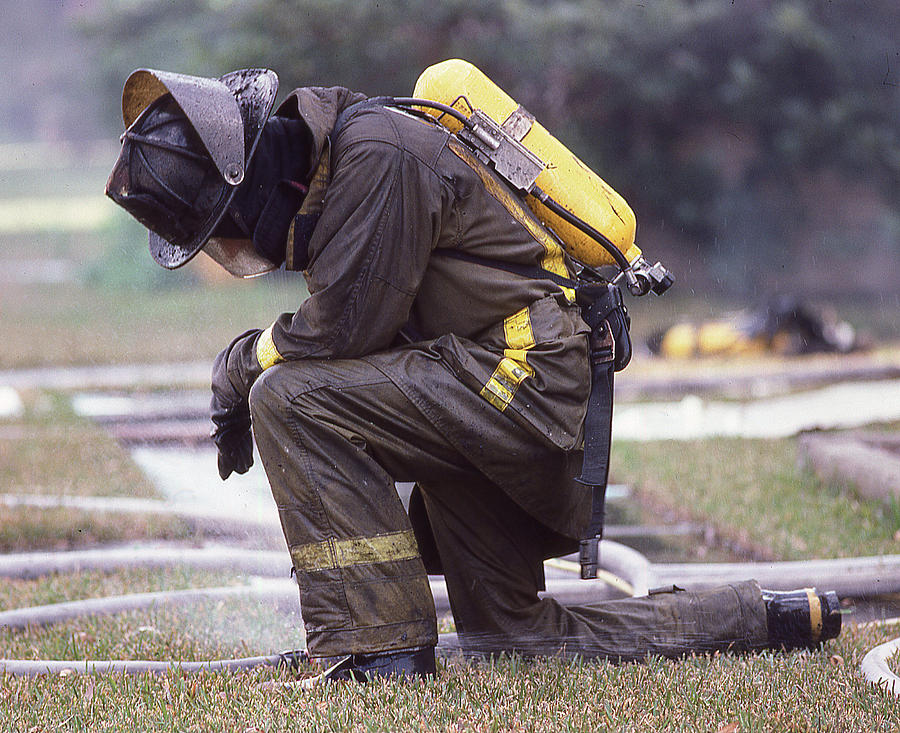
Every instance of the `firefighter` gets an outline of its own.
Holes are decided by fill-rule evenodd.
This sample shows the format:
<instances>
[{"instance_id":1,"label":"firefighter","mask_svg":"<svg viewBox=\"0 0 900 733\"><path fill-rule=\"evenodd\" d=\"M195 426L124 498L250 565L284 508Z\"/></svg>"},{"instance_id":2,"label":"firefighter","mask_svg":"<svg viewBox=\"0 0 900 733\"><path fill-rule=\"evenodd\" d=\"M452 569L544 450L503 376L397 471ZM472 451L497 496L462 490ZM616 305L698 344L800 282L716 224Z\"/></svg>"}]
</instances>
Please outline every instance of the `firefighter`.
<instances>
[{"instance_id":1,"label":"firefighter","mask_svg":"<svg viewBox=\"0 0 900 733\"><path fill-rule=\"evenodd\" d=\"M524 276L454 256L460 252L571 277L570 264L558 244L525 207L511 208L501 180L470 156L446 129L395 109L363 104L363 96L341 88L297 88L272 114L278 79L270 70L248 69L209 79L149 70L134 71L124 86L122 150L107 184L107 194L150 230L150 254L163 268L178 268L202 251L238 277L280 268L303 272L310 294L294 313L281 314L270 325L238 335L216 358L213 367L211 413L221 478L249 470L255 442L273 492L299 588L309 656L342 660L338 677L425 676L435 673L436 617L426 572L444 574L460 643L466 652L576 655L621 660L704 651L806 645L836 636L841 625L836 595L809 591L765 595L753 580L698 593L669 589L642 597L571 607L537 595L544 588L543 559L575 550L590 515L591 492L576 482L590 382L587 330L572 291L553 280ZM394 482L416 482L406 511Z\"/></svg>"}]
</instances>

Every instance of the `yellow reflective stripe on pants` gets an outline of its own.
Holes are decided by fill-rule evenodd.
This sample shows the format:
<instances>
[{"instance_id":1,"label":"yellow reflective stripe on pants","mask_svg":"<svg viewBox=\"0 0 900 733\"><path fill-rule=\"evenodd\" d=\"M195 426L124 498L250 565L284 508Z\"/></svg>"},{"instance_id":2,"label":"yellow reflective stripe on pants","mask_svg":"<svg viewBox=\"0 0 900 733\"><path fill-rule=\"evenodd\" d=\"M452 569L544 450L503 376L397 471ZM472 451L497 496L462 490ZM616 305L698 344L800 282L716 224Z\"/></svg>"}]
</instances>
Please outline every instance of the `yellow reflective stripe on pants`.
<instances>
[{"instance_id":1,"label":"yellow reflective stripe on pants","mask_svg":"<svg viewBox=\"0 0 900 733\"><path fill-rule=\"evenodd\" d=\"M309 572L318 570L335 569L357 565L415 559L420 556L414 533L410 530L368 537L358 537L342 539L330 538L322 542L291 546L290 552L294 568L299 572Z\"/></svg>"},{"instance_id":2,"label":"yellow reflective stripe on pants","mask_svg":"<svg viewBox=\"0 0 900 733\"><path fill-rule=\"evenodd\" d=\"M262 370L265 370L285 360L278 351L273 341L272 332L273 326L270 326L261 333L257 341L256 356Z\"/></svg>"}]
</instances>

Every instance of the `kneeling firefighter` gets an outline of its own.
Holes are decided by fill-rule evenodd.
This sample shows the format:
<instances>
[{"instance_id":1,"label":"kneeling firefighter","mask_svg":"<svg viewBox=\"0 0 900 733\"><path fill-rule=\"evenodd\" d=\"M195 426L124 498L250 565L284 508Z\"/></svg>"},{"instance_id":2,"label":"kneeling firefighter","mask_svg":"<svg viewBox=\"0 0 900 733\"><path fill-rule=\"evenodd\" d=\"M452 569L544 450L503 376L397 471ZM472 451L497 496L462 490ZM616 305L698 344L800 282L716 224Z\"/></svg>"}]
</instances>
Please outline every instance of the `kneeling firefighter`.
<instances>
[{"instance_id":1,"label":"kneeling firefighter","mask_svg":"<svg viewBox=\"0 0 900 733\"><path fill-rule=\"evenodd\" d=\"M811 645L839 633L838 598L831 592L766 593L753 580L698 593L671 588L642 597L571 607L537 595L544 587L542 560L591 544L606 474L610 366L626 362L627 322L616 287L576 264L526 199L543 196L549 206L560 205L534 183L550 166L539 160L528 182L514 179L523 166L523 130L538 124L518 107L516 120L490 120L478 107L465 114L440 101L368 99L344 88L300 88L272 113L278 78L269 70L247 69L208 79L145 69L134 72L124 85L122 150L108 181L106 193L150 230L150 255L165 268L179 268L202 250L234 275L248 277L281 267L304 273L310 297L267 327L242 333L217 356L213 365L211 410L221 478L250 468L254 436L275 499L298 583L310 657L337 658L331 678L433 675L437 619L426 573L444 573L460 643L466 652L576 655L622 660L709 650ZM618 251L608 257L632 292L665 289L668 273ZM416 482L406 512L393 482Z\"/></svg>"}]
</instances>

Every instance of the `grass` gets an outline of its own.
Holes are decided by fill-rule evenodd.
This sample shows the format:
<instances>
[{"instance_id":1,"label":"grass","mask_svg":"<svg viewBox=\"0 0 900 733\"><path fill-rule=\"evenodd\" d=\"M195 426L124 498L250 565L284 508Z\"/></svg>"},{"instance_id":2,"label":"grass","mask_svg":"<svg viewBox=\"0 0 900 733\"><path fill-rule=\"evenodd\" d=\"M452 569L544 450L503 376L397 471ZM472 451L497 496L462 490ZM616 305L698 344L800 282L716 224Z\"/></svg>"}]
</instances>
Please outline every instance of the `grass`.
<instances>
[{"instance_id":1,"label":"grass","mask_svg":"<svg viewBox=\"0 0 900 733\"><path fill-rule=\"evenodd\" d=\"M900 713L894 698L866 685L857 672L862 653L889 636L883 628L854 628L824 650L813 653L699 656L679 661L652 659L643 664L612 665L604 662L566 662L549 658L530 663L518 658L503 658L490 663L443 662L434 681L405 685L378 683L365 686L337 684L307 692L260 689L259 683L281 677L269 670L246 673L185 675L175 672L158 677L107 675L90 678L66 676L32 679L5 678L0 685L0 725L5 730L119 730L337 731L350 730L489 731L706 730L711 731L812 730L883 731L898 729ZM165 650L171 656L179 650L177 645ZM165 639L165 631L149 636Z\"/></svg>"},{"instance_id":2,"label":"grass","mask_svg":"<svg viewBox=\"0 0 900 733\"><path fill-rule=\"evenodd\" d=\"M37 509L30 507L0 507L0 552L23 552L37 549L48 550L68 550L101 545L114 544L150 538L161 540L197 540L198 536L189 523L163 516L107 513L95 514L86 511L60 508L54 509Z\"/></svg>"},{"instance_id":3,"label":"grass","mask_svg":"<svg viewBox=\"0 0 900 733\"><path fill-rule=\"evenodd\" d=\"M9 493L32 493L62 495L156 497L156 491L132 461L126 450L112 439L101 427L74 415L64 395L44 392L29 392L24 395L25 414L14 422L8 422L0 428L0 485Z\"/></svg>"},{"instance_id":4,"label":"grass","mask_svg":"<svg viewBox=\"0 0 900 733\"><path fill-rule=\"evenodd\" d=\"M444 662L435 681L416 685L333 686L304 693L259 690L258 683L279 678L275 672L124 677L117 675L0 679L0 731L140 731L401 730L714 730L833 730L872 731L900 729L897 700L867 686L857 672L863 653L897 633L888 628L849 626L838 640L813 653L708 656L620 665L506 658L489 663ZM17 204L0 206L0 220L10 231L0 237L4 258L61 258L77 262L83 279L53 285L5 283L0 292L0 368L208 360L244 328L267 326L280 311L294 311L306 293L298 279L224 285L176 278L149 263L145 238L114 225L89 233L71 230L78 217L99 212L73 210L69 230L59 232L55 207L35 208L30 232L23 232ZM656 524L670 517L693 519L713 526L722 544L758 556L787 559L895 552L898 512L858 500L846 488L825 484L796 466L796 441L711 440L686 443L615 444L612 480L631 484L646 507L642 519ZM301 645L302 633L295 622L255 602L232 601L79 620L49 627L0 632L0 657L81 659L106 657L192 660L272 652ZM100 429L73 415L63 395L37 391L24 394L26 415L0 424L0 491L151 497L155 493L121 448ZM0 509L0 550L61 548L140 539L195 538L190 527L176 520L55 510ZM224 584L237 579L197 571L132 569L106 573L80 573L0 582L0 609L131 592ZM11 171L0 190L2 198L88 196L99 192L106 173L93 164L89 176L75 170ZM663 308L651 298L629 301L638 339L682 316L715 317L733 306L675 292L667 295ZM884 303L839 306L839 312L882 338L899 339L895 296ZM724 373L751 365L677 364L684 373L700 368ZM637 361L626 375L674 367Z\"/></svg>"},{"instance_id":5,"label":"grass","mask_svg":"<svg viewBox=\"0 0 900 733\"><path fill-rule=\"evenodd\" d=\"M48 228L37 235L31 231L18 233L6 232L0 235L0 246L2 246L3 259L15 260L54 259L72 260L80 264L103 253L104 242L102 237L98 237L96 232L72 231L54 231Z\"/></svg>"},{"instance_id":6,"label":"grass","mask_svg":"<svg viewBox=\"0 0 900 733\"><path fill-rule=\"evenodd\" d=\"M0 369L56 365L76 365L209 360L238 334L249 328L268 326L281 312L295 310L307 293L298 277L284 282L254 283L158 290L111 290L85 287L76 283L49 285L9 285L0 290L0 342L5 346L0 352Z\"/></svg>"},{"instance_id":7,"label":"grass","mask_svg":"<svg viewBox=\"0 0 900 733\"><path fill-rule=\"evenodd\" d=\"M713 730L896 730L900 721L895 699L867 686L857 672L863 653L897 633L889 628L848 626L840 638L815 653L699 656L677 661L653 658L642 664L613 665L605 663L505 658L489 662L444 661L434 682L415 685L374 684L365 687L336 685L310 692L259 689L259 683L284 678L272 670L191 675L137 676L6 678L0 679L0 730L223 730L228 731L311 730ZM891 524L796 467L793 441L700 441L686 446L668 443L616 445L616 480L634 480L643 495L672 506L692 506L694 515L714 523L724 537L733 532L741 541L766 543L771 556L792 557L845 553L828 538L833 531L861 537L866 552L890 547ZM228 601L78 620L50 627L0 632L0 656L34 659L134 658L192 660L272 653L301 645L302 634L294 621L252 601ZM3 582L0 588L0 607L7 608L128 592L224 584L238 579L187 570L135 570ZM22 423L41 430L32 401ZM67 425L80 423L60 410L59 420ZM866 521L875 528L866 541ZM99 433L98 444L110 440Z\"/></svg>"},{"instance_id":8,"label":"grass","mask_svg":"<svg viewBox=\"0 0 900 733\"><path fill-rule=\"evenodd\" d=\"M101 428L73 414L63 395L43 392L30 392L24 395L25 413L18 419L0 424L0 493L78 496L120 496L154 498L159 494L133 462L127 452ZM95 513L67 508L41 509L0 505L0 552L11 552L44 549L59 550L147 538L168 539L189 539L195 536L191 526L181 519L159 515Z\"/></svg>"},{"instance_id":9,"label":"grass","mask_svg":"<svg viewBox=\"0 0 900 733\"><path fill-rule=\"evenodd\" d=\"M0 552L23 552L37 549L48 550L68 550L148 539L193 541L204 538L195 532L190 523L172 517L108 512L100 514L66 508L38 509L31 507L0 507Z\"/></svg>"},{"instance_id":10,"label":"grass","mask_svg":"<svg viewBox=\"0 0 900 733\"><path fill-rule=\"evenodd\" d=\"M42 170L35 168L8 169L3 167L2 155L4 151L0 150L0 199L10 200L26 197L33 197L45 200L50 196L57 197L78 197L92 195L102 197L106 179L116 157L109 159L108 167L95 164L84 167L61 167L50 170ZM46 212L47 219L53 219L54 213L51 209Z\"/></svg>"},{"instance_id":11,"label":"grass","mask_svg":"<svg viewBox=\"0 0 900 733\"><path fill-rule=\"evenodd\" d=\"M899 527L897 513L877 503L859 500L849 488L827 483L797 465L797 440L714 439L682 442L617 443L613 448L612 467L614 481L632 484L641 500L669 516L710 523L715 529L720 541L761 558L795 559L891 554L900 551L895 535Z\"/></svg>"},{"instance_id":12,"label":"grass","mask_svg":"<svg viewBox=\"0 0 900 733\"><path fill-rule=\"evenodd\" d=\"M165 569L129 568L106 573L95 571L82 571L44 576L38 579L5 579L0 587L0 610L86 599L106 595L173 590L231 584L236 581L229 577L224 579L221 574L181 568ZM4 630L3 648L9 650L15 643L16 633Z\"/></svg>"},{"instance_id":13,"label":"grass","mask_svg":"<svg viewBox=\"0 0 900 733\"><path fill-rule=\"evenodd\" d=\"M467 730L485 731L706 730L788 730L894 731L900 723L896 699L866 685L857 672L863 653L891 637L892 628L850 626L839 639L812 653L698 656L676 661L652 658L642 665L544 659L531 662L516 657L476 663L455 659L441 661L435 680L417 684L336 685L307 692L259 689L262 682L289 679L277 670L187 675L174 671L162 676L54 676L0 679L0 730L180 731ZM0 656L33 659L50 657L69 660L121 658L199 660L277 652L297 645L299 635L280 617L257 603L238 601L72 621L52 627L0 633ZM16 600L37 604L123 592L218 585L223 581L216 574L182 570L127 570L105 575L88 573L13 582L0 589L3 608Z\"/></svg>"},{"instance_id":14,"label":"grass","mask_svg":"<svg viewBox=\"0 0 900 733\"><path fill-rule=\"evenodd\" d=\"M303 633L297 617L277 612L270 604L249 598L223 601L199 601L186 606L163 606L105 616L84 617L46 627L29 627L20 630L0 629L0 656L5 658L78 660L91 659L143 659L188 661L258 655L264 650L278 651L303 645ZM238 576L184 569L135 569L116 570L110 573L82 572L65 577L52 576L35 580L14 580L0 595L2 608L23 607L103 596L241 584L244 579Z\"/></svg>"},{"instance_id":15,"label":"grass","mask_svg":"<svg viewBox=\"0 0 900 733\"><path fill-rule=\"evenodd\" d=\"M304 636L297 617L278 615L271 606L250 600L230 600L226 602L196 602L187 608L155 609L92 617L59 624L47 629L29 628L16 633L15 638L4 644L4 655L15 659L108 660L120 659L194 661L275 654L286 649L304 646Z\"/></svg>"},{"instance_id":16,"label":"grass","mask_svg":"<svg viewBox=\"0 0 900 733\"><path fill-rule=\"evenodd\" d=\"M89 194L80 197L68 196L56 198L48 198L44 196L20 197L0 201L0 232L7 233L40 231L44 229L52 231L93 231L109 222L113 213L109 201L99 194Z\"/></svg>"}]
</instances>

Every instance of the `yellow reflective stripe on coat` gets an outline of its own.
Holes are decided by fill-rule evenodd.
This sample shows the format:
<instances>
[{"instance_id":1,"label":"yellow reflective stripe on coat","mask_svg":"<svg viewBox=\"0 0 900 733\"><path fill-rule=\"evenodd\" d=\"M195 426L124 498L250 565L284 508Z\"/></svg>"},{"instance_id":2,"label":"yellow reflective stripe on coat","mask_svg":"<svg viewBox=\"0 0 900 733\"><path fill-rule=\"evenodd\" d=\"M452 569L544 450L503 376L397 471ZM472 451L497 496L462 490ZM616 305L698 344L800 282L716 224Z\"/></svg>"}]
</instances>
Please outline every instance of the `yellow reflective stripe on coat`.
<instances>
[{"instance_id":1,"label":"yellow reflective stripe on coat","mask_svg":"<svg viewBox=\"0 0 900 733\"><path fill-rule=\"evenodd\" d=\"M534 374L533 368L527 363L527 351L535 345L529 311L527 306L504 320L504 334L507 347L502 358L488 381L479 394L502 413L515 396L518 388L524 379Z\"/></svg>"},{"instance_id":2,"label":"yellow reflective stripe on coat","mask_svg":"<svg viewBox=\"0 0 900 733\"><path fill-rule=\"evenodd\" d=\"M451 139L449 146L454 153L471 167L479 177L488 192L507 209L514 219L527 229L531 236L541 244L544 250L540 265L544 269L559 276L567 278L570 276L565 263L563 248L550 232L538 223L530 212L505 184L492 176L484 165L463 145ZM569 301L575 302L575 291L571 288L560 286Z\"/></svg>"},{"instance_id":3,"label":"yellow reflective stripe on coat","mask_svg":"<svg viewBox=\"0 0 900 733\"><path fill-rule=\"evenodd\" d=\"M414 533L410 530L368 537L357 537L344 539L330 538L322 542L291 546L290 553L295 570L303 572L341 568L359 565L415 559L420 556Z\"/></svg>"},{"instance_id":4,"label":"yellow reflective stripe on coat","mask_svg":"<svg viewBox=\"0 0 900 733\"><path fill-rule=\"evenodd\" d=\"M509 349L520 350L527 350L535 345L529 312L527 306L511 316L507 317L504 321L504 334L507 345Z\"/></svg>"},{"instance_id":5,"label":"yellow reflective stripe on coat","mask_svg":"<svg viewBox=\"0 0 900 733\"><path fill-rule=\"evenodd\" d=\"M273 326L271 326L260 334L257 342L256 353L257 359L263 371L285 360L278 351L273 341L272 332Z\"/></svg>"}]
</instances>

